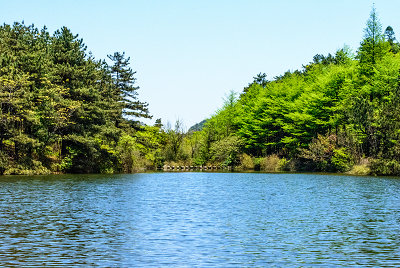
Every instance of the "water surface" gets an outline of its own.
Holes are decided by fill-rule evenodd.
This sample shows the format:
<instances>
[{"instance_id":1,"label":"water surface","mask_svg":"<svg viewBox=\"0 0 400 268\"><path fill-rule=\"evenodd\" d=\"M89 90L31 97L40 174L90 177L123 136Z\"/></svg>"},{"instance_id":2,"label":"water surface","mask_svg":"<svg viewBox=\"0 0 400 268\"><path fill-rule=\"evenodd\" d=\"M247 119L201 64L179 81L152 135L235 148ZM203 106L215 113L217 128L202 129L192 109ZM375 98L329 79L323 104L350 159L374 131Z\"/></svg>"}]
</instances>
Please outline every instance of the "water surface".
<instances>
[{"instance_id":1,"label":"water surface","mask_svg":"<svg viewBox=\"0 0 400 268\"><path fill-rule=\"evenodd\" d=\"M0 266L81 266L120 267L160 267L164 266L185 267L255 267L360 266L365 267L400 266L400 179L391 178L335 176L328 175L238 173L161 173L126 175L73 175L30 177L0 177Z\"/></svg>"}]
</instances>

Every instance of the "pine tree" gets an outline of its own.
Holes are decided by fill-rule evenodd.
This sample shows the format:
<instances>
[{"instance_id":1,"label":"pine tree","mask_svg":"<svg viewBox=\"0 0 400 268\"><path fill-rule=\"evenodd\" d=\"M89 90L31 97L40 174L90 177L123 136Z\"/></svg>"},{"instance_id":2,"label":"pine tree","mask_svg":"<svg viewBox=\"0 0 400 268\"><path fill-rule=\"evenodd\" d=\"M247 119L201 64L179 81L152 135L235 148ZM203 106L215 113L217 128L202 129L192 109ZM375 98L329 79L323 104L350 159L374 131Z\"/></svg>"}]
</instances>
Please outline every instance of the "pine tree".
<instances>
[{"instance_id":1,"label":"pine tree","mask_svg":"<svg viewBox=\"0 0 400 268\"><path fill-rule=\"evenodd\" d=\"M384 35L386 40L390 45L391 49L390 50L394 53L398 53L399 51L399 44L395 41L397 41L395 35L393 28L390 26L388 26L385 30Z\"/></svg>"},{"instance_id":2,"label":"pine tree","mask_svg":"<svg viewBox=\"0 0 400 268\"><path fill-rule=\"evenodd\" d=\"M381 59L388 49L388 47L384 39L384 36L382 32L382 26L379 20L375 7L373 7L365 29L364 30L364 38L361 43L358 53L357 57L360 61L360 64L363 65L367 76L371 76L373 73L372 66L375 65L378 60Z\"/></svg>"},{"instance_id":3,"label":"pine tree","mask_svg":"<svg viewBox=\"0 0 400 268\"><path fill-rule=\"evenodd\" d=\"M148 104L144 102L139 101L137 97L138 95L137 91L140 87L135 86L136 78L133 76L137 73L129 67L130 63L130 57L125 58L125 53L116 52L112 55L108 55L108 58L114 63L110 67L110 71L113 79L114 89L115 89L114 96L115 100L121 102L123 110L123 114L125 118L138 124L138 118L152 118L149 114L148 108Z\"/></svg>"}]
</instances>

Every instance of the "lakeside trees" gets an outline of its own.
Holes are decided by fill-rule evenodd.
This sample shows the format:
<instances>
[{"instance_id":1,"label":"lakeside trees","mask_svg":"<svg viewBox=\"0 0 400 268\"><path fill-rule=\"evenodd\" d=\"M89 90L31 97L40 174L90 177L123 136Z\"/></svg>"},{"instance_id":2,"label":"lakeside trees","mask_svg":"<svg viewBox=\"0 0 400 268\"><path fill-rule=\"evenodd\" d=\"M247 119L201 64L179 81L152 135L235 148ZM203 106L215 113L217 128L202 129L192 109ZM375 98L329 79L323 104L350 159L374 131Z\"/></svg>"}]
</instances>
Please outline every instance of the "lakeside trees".
<instances>
[{"instance_id":1,"label":"lakeside trees","mask_svg":"<svg viewBox=\"0 0 400 268\"><path fill-rule=\"evenodd\" d=\"M13 26L4 24L0 29L0 174L34 174L54 172L74 172L87 173L130 171L140 166L136 164L138 159L149 157L148 148L156 146L147 144L145 150L141 145L150 142L146 136L138 133L147 131L147 127L143 127L137 122L142 118L150 118L146 103L138 101L134 73L129 66L129 59L122 53L115 53L109 58L114 62L111 67L104 61L95 60L91 54L87 54L87 49L82 40L65 26L50 36L46 28L39 30L32 25L28 26L16 22ZM128 160L126 151L134 151Z\"/></svg>"},{"instance_id":2,"label":"lakeside trees","mask_svg":"<svg viewBox=\"0 0 400 268\"><path fill-rule=\"evenodd\" d=\"M148 104L138 99L135 72L130 67L130 58L119 52L109 55L110 65L105 61L94 59L80 38L65 27L50 35L46 28L40 29L18 23L0 26L0 174L40 174L54 172L98 173L103 172L130 172L169 165L220 165L268 170L317 171L343 172L352 170L388 175L400 175L400 72L400 52L393 28L389 26L383 31L374 7L364 30L365 35L355 55L346 47L326 56L318 54L300 70L290 71L271 80L263 73L258 73L238 97L233 91L227 95L224 105L212 116L186 133L178 120L173 128L168 123L165 128L159 119L153 127L140 123L141 118L150 118Z\"/></svg>"},{"instance_id":3,"label":"lakeside trees","mask_svg":"<svg viewBox=\"0 0 400 268\"><path fill-rule=\"evenodd\" d=\"M238 159L250 159L255 167L273 164L277 167L266 167L267 170L347 171L365 167L367 162L373 174L400 174L399 125L398 106L400 58L393 28L388 26L384 33L374 7L364 30L365 35L355 56L346 47L326 56L319 54L315 55L312 62L293 72L287 72L271 81L267 81L264 74L259 73L243 91L239 98L220 109L206 123L201 132L205 140L209 140L209 144L202 146L205 157L204 163L209 162L233 165L243 165ZM230 160L231 154L224 153L225 149L237 153L236 162ZM221 158L214 155L225 156Z\"/></svg>"}]
</instances>

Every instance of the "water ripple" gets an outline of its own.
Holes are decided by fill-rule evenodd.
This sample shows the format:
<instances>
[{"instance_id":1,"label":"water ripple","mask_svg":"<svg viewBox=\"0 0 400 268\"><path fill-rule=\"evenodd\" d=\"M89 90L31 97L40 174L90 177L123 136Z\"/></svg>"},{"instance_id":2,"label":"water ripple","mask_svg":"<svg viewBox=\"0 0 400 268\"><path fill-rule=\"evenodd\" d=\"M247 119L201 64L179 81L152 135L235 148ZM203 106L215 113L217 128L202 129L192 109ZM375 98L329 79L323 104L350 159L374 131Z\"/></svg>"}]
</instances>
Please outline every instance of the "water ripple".
<instances>
[{"instance_id":1,"label":"water ripple","mask_svg":"<svg viewBox=\"0 0 400 268\"><path fill-rule=\"evenodd\" d=\"M89 266L112 267L263 267L354 266L371 267L400 266L400 180L391 178L352 177L344 176L284 174L185 173L156 173L146 174L105 176L101 175L73 175L34 177L0 177L0 266Z\"/></svg>"}]
</instances>

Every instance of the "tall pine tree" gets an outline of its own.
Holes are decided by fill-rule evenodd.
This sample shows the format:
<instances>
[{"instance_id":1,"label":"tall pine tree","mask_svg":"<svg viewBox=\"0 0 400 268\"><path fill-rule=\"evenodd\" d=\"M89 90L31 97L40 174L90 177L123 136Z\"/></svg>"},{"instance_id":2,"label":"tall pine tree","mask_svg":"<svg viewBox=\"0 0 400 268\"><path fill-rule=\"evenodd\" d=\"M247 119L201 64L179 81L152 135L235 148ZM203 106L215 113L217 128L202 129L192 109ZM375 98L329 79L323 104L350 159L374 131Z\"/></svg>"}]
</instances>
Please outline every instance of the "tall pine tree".
<instances>
[{"instance_id":1,"label":"tall pine tree","mask_svg":"<svg viewBox=\"0 0 400 268\"><path fill-rule=\"evenodd\" d=\"M366 76L370 76L373 75L373 65L375 65L377 61L381 59L386 53L389 48L385 40L384 35L382 31L382 26L379 20L375 7L373 7L365 29L364 30L364 38L361 43L358 53L357 57L360 61L360 65L361 65L365 72Z\"/></svg>"},{"instance_id":2,"label":"tall pine tree","mask_svg":"<svg viewBox=\"0 0 400 268\"><path fill-rule=\"evenodd\" d=\"M114 98L121 103L123 111L123 115L126 119L135 123L139 123L138 118L152 118L149 113L148 108L148 103L139 101L137 91L140 87L135 86L136 78L133 76L137 73L129 67L130 63L130 57L126 58L124 53L115 52L113 55L108 55L108 58L114 63L110 67L110 71L112 75L113 82L114 88Z\"/></svg>"}]
</instances>

